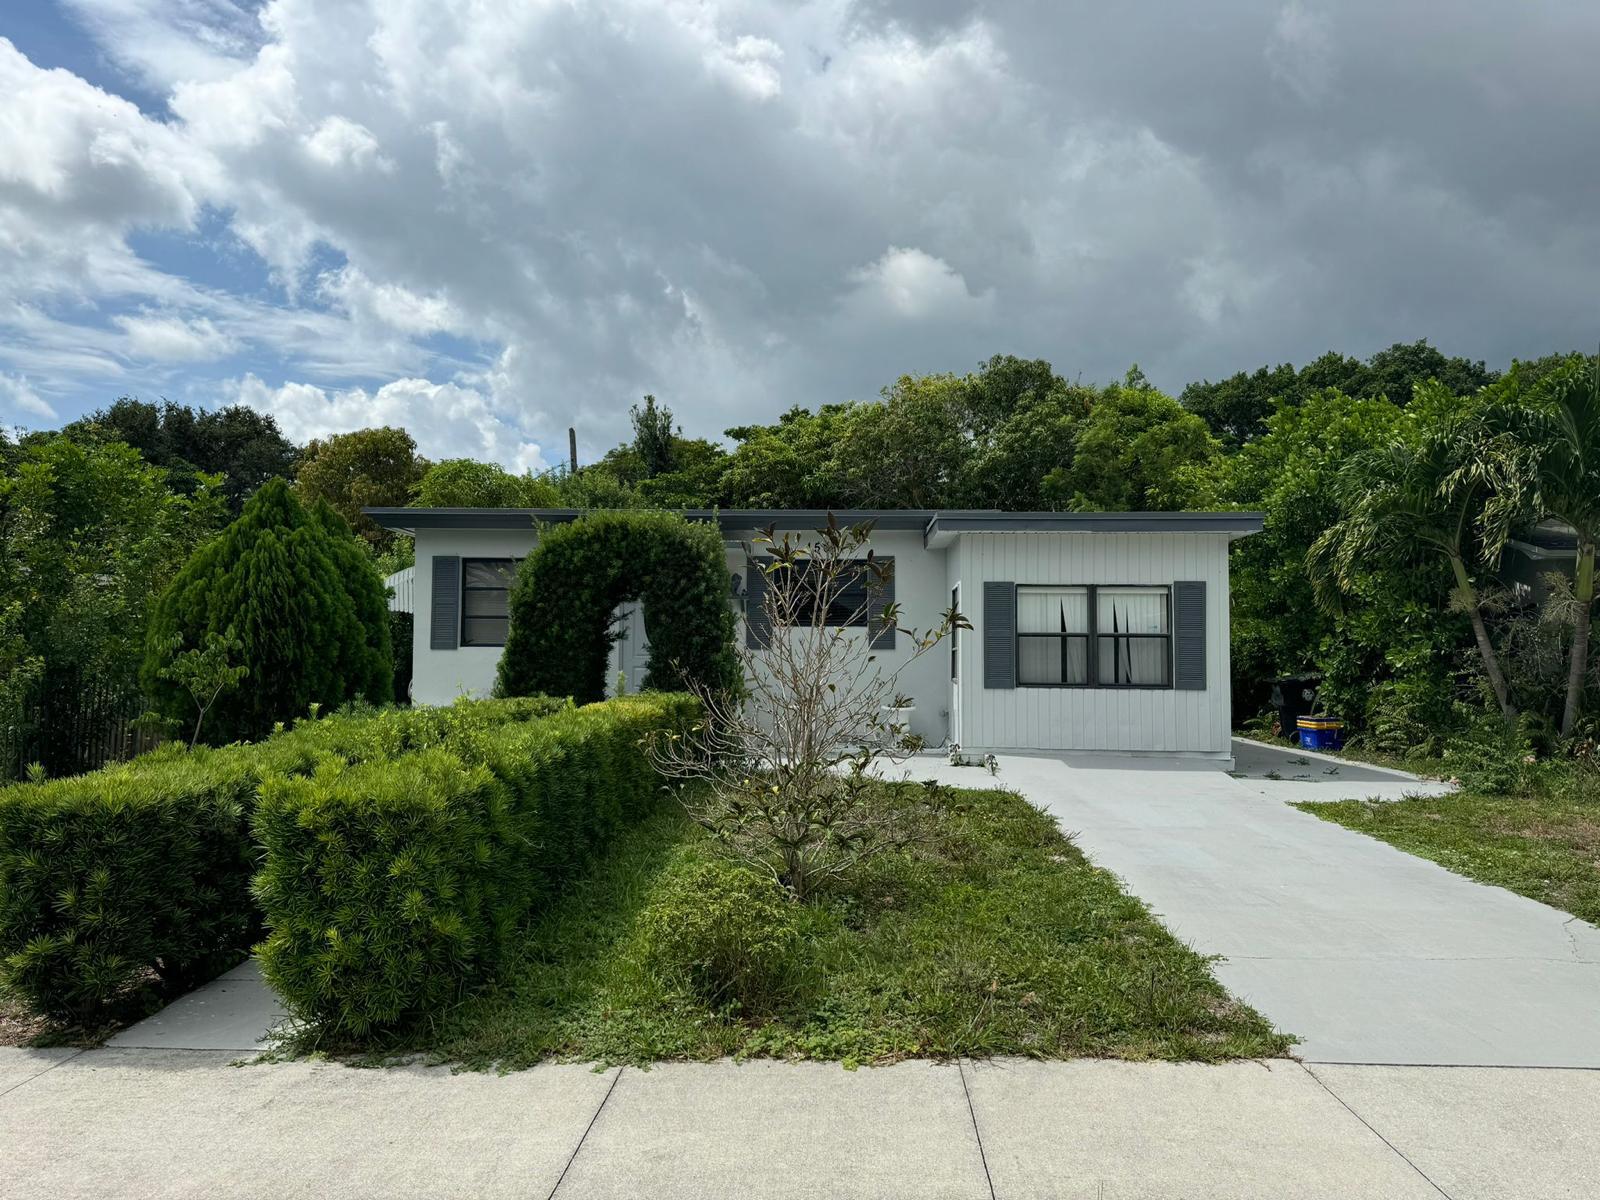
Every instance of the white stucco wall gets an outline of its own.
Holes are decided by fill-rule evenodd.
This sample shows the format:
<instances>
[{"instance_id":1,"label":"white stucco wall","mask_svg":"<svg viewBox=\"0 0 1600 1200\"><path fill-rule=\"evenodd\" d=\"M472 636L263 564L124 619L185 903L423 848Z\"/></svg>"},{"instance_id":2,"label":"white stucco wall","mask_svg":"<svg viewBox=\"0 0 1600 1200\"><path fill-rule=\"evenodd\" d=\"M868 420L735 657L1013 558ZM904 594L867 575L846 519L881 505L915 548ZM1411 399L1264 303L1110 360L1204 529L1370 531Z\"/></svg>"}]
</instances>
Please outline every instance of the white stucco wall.
<instances>
[{"instance_id":1,"label":"white stucco wall","mask_svg":"<svg viewBox=\"0 0 1600 1200\"><path fill-rule=\"evenodd\" d=\"M894 557L895 600L901 607L900 626L925 631L937 625L947 605L945 552L925 550L921 531L885 531L875 532L860 553L863 557L869 548L876 555ZM917 701L909 723L912 731L936 746L947 738L949 716L948 653L942 645L915 659L910 637L897 633L895 648L875 650L877 667L886 674L896 674L895 689ZM730 570L744 572L744 552L736 547L729 552ZM851 629L846 636L866 641L868 630ZM742 615L737 632L742 644L745 634ZM790 531L803 538L813 531L799 528Z\"/></svg>"},{"instance_id":2,"label":"white stucco wall","mask_svg":"<svg viewBox=\"0 0 1600 1200\"><path fill-rule=\"evenodd\" d=\"M963 608L976 629L961 642L963 746L971 750L1038 749L1187 753L1226 756L1230 753L1230 693L1227 535L1218 534L1003 533L963 535L951 550L962 584ZM1168 585L1181 580L1204 580L1207 585L1207 688L1203 690L1026 687L1006 690L984 688L982 586L985 580L1044 585Z\"/></svg>"},{"instance_id":3,"label":"white stucco wall","mask_svg":"<svg viewBox=\"0 0 1600 1200\"><path fill-rule=\"evenodd\" d=\"M499 647L462 647L452 650L430 650L432 611L432 556L437 555L458 555L464 558L524 558L532 550L537 537L531 526L526 530L463 530L419 529L415 536L415 565L412 699L419 704L447 704L462 695L487 696L491 692L501 651Z\"/></svg>"}]
</instances>

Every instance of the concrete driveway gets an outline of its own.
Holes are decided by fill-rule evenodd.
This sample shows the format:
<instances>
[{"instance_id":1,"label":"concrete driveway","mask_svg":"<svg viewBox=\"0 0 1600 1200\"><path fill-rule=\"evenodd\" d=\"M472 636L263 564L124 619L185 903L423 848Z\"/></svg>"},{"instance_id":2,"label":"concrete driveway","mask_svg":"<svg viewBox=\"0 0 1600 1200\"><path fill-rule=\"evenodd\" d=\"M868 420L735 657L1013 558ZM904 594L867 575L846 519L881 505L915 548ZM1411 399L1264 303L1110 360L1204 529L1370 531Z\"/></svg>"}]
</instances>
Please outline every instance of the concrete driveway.
<instances>
[{"instance_id":1,"label":"concrete driveway","mask_svg":"<svg viewBox=\"0 0 1600 1200\"><path fill-rule=\"evenodd\" d=\"M1002 756L998 777L924 757L906 764L912 776L967 786L999 785L1019 791L1052 813L1095 862L1120 876L1176 934L1203 953L1224 956L1215 970L1223 983L1301 1041L1296 1050L1307 1062L1600 1068L1600 930L1558 910L1464 877L1289 806L1295 800L1399 795L1441 788L1394 773L1333 763L1240 743L1240 779L1214 766L1130 760Z\"/></svg>"}]
</instances>

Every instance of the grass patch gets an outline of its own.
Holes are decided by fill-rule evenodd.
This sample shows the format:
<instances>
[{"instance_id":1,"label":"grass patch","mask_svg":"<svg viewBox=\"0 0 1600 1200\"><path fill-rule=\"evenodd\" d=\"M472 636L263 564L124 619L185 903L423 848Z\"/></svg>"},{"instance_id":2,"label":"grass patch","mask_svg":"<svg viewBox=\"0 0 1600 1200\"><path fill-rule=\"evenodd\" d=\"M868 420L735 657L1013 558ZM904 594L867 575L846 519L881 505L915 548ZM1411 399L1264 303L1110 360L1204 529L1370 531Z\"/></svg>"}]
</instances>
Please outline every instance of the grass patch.
<instances>
[{"instance_id":1,"label":"grass patch","mask_svg":"<svg viewBox=\"0 0 1600 1200\"><path fill-rule=\"evenodd\" d=\"M1216 983L1206 959L1177 942L1110 874L1091 865L1048 817L1011 792L945 789L926 838L863 869L851 885L794 910L796 929L786 995L756 1014L732 1002L713 1005L652 963L642 914L695 870L722 853L665 797L539 921L495 985L399 1041L371 1048L381 1054L417 1051L471 1067L519 1068L547 1058L640 1063L665 1059L765 1056L875 1063L910 1057L1013 1054L1049 1058L1084 1056L1210 1060L1282 1054L1290 1041ZM921 793L917 784L889 787L886 802L911 804Z\"/></svg>"},{"instance_id":2,"label":"grass patch","mask_svg":"<svg viewBox=\"0 0 1600 1200\"><path fill-rule=\"evenodd\" d=\"M1417 797L1391 802L1358 801L1310 802L1296 805L1309 813L1374 837L1475 880L1503 887L1600 925L1600 776L1574 768L1527 796L1503 796L1467 791L1444 797Z\"/></svg>"}]
</instances>

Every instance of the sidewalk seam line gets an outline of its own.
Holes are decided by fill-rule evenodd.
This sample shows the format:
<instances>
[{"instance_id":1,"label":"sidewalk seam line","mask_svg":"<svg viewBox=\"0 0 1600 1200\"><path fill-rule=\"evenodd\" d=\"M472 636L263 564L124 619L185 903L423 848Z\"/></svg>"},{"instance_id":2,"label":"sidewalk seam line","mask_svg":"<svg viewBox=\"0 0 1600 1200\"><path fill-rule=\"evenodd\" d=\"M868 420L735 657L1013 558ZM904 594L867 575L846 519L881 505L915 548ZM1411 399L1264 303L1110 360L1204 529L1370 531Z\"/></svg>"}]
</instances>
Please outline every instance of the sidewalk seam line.
<instances>
[{"instance_id":1,"label":"sidewalk seam line","mask_svg":"<svg viewBox=\"0 0 1600 1200\"><path fill-rule=\"evenodd\" d=\"M89 1047L81 1047L76 1049L74 1053L53 1063L39 1071L14 1084L0 1092L0 1100L16 1090L84 1054Z\"/></svg>"},{"instance_id":2,"label":"sidewalk seam line","mask_svg":"<svg viewBox=\"0 0 1600 1200\"><path fill-rule=\"evenodd\" d=\"M1436 1191L1447 1200L1453 1200L1447 1192L1411 1159L1340 1096L1310 1067L1301 1062L1302 1069L1329 1095L1403 1161Z\"/></svg>"},{"instance_id":3,"label":"sidewalk seam line","mask_svg":"<svg viewBox=\"0 0 1600 1200\"><path fill-rule=\"evenodd\" d=\"M594 1126L599 1118L627 1067L619 1066L604 1096L591 1117L575 1147L564 1166L560 1175L545 1199L552 1200L564 1181Z\"/></svg>"},{"instance_id":4,"label":"sidewalk seam line","mask_svg":"<svg viewBox=\"0 0 1600 1200\"><path fill-rule=\"evenodd\" d=\"M961 1081L980 1157L990 1198L996 1200L996 1194L985 1151L972 1097L965 1073L965 1060L957 1059L958 1075Z\"/></svg>"}]
</instances>

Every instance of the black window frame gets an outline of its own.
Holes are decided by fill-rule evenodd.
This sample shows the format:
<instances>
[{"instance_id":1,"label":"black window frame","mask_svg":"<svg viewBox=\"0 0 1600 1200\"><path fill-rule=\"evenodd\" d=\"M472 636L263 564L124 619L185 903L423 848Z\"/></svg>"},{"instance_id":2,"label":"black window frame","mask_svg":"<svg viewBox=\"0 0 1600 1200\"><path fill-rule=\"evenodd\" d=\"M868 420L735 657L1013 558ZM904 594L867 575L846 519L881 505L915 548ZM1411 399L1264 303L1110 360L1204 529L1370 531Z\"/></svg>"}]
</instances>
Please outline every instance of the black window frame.
<instances>
[{"instance_id":1,"label":"black window frame","mask_svg":"<svg viewBox=\"0 0 1600 1200\"><path fill-rule=\"evenodd\" d=\"M467 593L501 592L507 599L505 619L509 633L509 594L522 558L481 556L472 558L462 557L460 561L460 617L458 635L458 646L465 648L503 648L506 643L504 639L497 641L469 640L467 630L469 620L497 619L479 614L468 615ZM484 565L509 568L510 578L504 588L468 585L469 567Z\"/></svg>"},{"instance_id":2,"label":"black window frame","mask_svg":"<svg viewBox=\"0 0 1600 1200\"><path fill-rule=\"evenodd\" d=\"M1017 584L1019 613L1021 593L1031 589L1049 590L1082 589L1087 593L1088 631L1083 633L1024 632L1020 628L1020 615L1017 622L1016 643L1017 664L1015 687L1022 688L1093 690L1169 691L1175 687L1172 591L1171 585L1151 584L1098 584L1064 583L1060 584ZM1165 601L1165 634L1103 633L1098 630L1098 600L1101 589L1110 591L1135 590L1163 593ZM1156 684L1103 682L1098 678L1101 641L1156 640L1166 642L1165 683ZM1069 660L1067 642L1077 640L1085 643L1085 682L1024 682L1021 677L1021 642L1023 638L1055 638L1062 641L1062 670Z\"/></svg>"}]
</instances>

